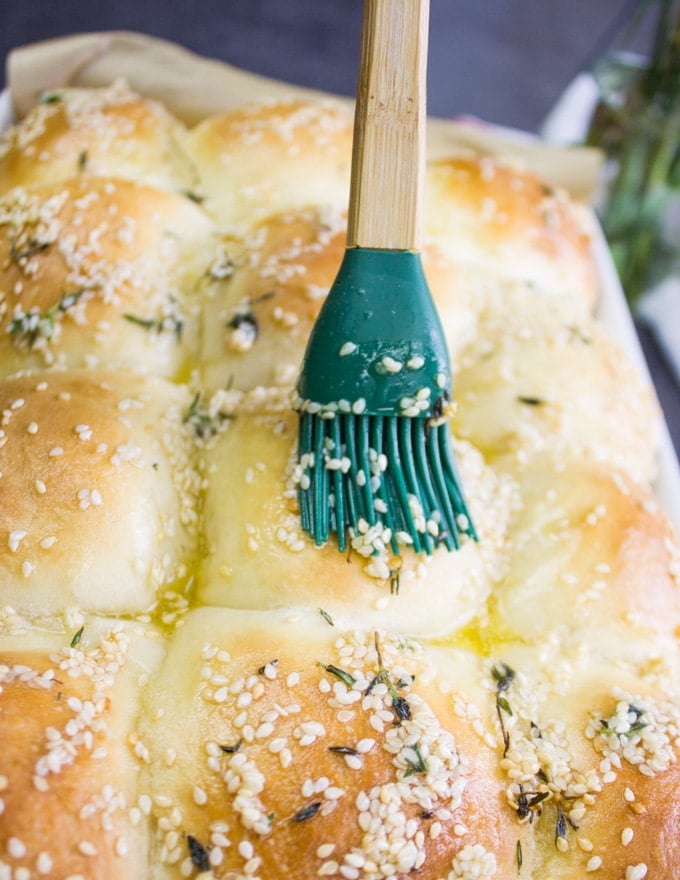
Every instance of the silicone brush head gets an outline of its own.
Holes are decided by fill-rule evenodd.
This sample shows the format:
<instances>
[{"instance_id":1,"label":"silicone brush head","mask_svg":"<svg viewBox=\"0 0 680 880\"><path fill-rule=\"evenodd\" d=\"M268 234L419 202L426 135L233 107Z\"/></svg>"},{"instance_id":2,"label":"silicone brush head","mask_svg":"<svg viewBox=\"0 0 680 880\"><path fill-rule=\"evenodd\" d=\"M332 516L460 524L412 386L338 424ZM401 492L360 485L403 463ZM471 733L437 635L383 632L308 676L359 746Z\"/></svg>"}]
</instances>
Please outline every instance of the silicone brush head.
<instances>
[{"instance_id":1,"label":"silicone brush head","mask_svg":"<svg viewBox=\"0 0 680 880\"><path fill-rule=\"evenodd\" d=\"M451 391L450 366L443 331L427 285L418 253L355 248L346 251L343 263L310 336L298 384L295 404L300 416L298 481L302 526L320 546L335 532L340 551L346 548L348 538L364 535L377 551L388 545L397 555L401 544L429 554L440 544L450 549L459 548L462 535L476 537L455 465L447 416Z\"/></svg>"}]
</instances>

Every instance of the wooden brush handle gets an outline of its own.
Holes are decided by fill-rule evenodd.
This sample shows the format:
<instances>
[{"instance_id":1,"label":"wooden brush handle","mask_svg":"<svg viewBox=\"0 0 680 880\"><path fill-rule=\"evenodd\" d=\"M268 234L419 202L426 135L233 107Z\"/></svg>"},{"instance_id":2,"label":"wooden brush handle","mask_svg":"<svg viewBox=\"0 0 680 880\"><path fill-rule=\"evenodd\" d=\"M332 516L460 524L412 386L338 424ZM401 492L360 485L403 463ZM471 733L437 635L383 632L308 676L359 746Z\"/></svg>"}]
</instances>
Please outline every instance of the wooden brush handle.
<instances>
[{"instance_id":1,"label":"wooden brush handle","mask_svg":"<svg viewBox=\"0 0 680 880\"><path fill-rule=\"evenodd\" d=\"M353 247L405 250L420 249L423 180L425 166L426 76L429 0L365 0L355 118L347 245Z\"/></svg>"}]
</instances>

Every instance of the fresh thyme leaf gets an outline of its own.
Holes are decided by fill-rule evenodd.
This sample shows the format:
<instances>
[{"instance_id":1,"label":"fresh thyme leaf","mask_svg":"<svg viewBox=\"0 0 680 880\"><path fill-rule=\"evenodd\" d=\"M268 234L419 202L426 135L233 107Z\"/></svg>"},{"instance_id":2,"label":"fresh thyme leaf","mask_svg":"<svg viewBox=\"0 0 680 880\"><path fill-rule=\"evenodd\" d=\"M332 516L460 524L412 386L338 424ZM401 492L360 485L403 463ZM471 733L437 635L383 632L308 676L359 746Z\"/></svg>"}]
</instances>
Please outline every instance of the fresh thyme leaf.
<instances>
[{"instance_id":1,"label":"fresh thyme leaf","mask_svg":"<svg viewBox=\"0 0 680 880\"><path fill-rule=\"evenodd\" d=\"M22 250L18 249L15 243L12 243L10 250L10 260L15 263L22 261L20 260L28 259L36 254L40 253L49 248L51 242L45 242L35 238L28 240L25 246Z\"/></svg>"},{"instance_id":2,"label":"fresh thyme leaf","mask_svg":"<svg viewBox=\"0 0 680 880\"><path fill-rule=\"evenodd\" d=\"M334 753L343 755L358 756L359 752L355 749L350 747L344 746L332 746L328 747L328 751Z\"/></svg>"},{"instance_id":3,"label":"fresh thyme leaf","mask_svg":"<svg viewBox=\"0 0 680 880\"><path fill-rule=\"evenodd\" d=\"M44 104L51 104L61 102L63 99L61 94L57 92L48 92L43 94L40 98L39 103Z\"/></svg>"},{"instance_id":4,"label":"fresh thyme leaf","mask_svg":"<svg viewBox=\"0 0 680 880\"><path fill-rule=\"evenodd\" d=\"M350 688L356 683L356 679L349 673L331 664L325 665L327 664L320 663L319 665L330 674L333 675L342 681Z\"/></svg>"},{"instance_id":5,"label":"fresh thyme leaf","mask_svg":"<svg viewBox=\"0 0 680 880\"><path fill-rule=\"evenodd\" d=\"M148 330L152 329L156 324L156 320L152 318L145 318L129 313L124 313L123 318L131 323L142 327Z\"/></svg>"},{"instance_id":6,"label":"fresh thyme leaf","mask_svg":"<svg viewBox=\"0 0 680 880\"><path fill-rule=\"evenodd\" d=\"M227 754L233 754L239 751L244 740L241 738L233 745L220 745L219 747L221 751Z\"/></svg>"},{"instance_id":7,"label":"fresh thyme leaf","mask_svg":"<svg viewBox=\"0 0 680 880\"><path fill-rule=\"evenodd\" d=\"M257 296L253 297L249 297L247 301L250 306L252 306L268 300L272 298L276 295L276 291L271 290L263 293Z\"/></svg>"},{"instance_id":8,"label":"fresh thyme leaf","mask_svg":"<svg viewBox=\"0 0 680 880\"><path fill-rule=\"evenodd\" d=\"M179 314L167 315L158 319L152 318L147 318L129 313L124 313L122 317L126 320L149 331L154 330L159 333L166 332L171 332L175 334L179 343L181 339L184 324L184 320Z\"/></svg>"},{"instance_id":9,"label":"fresh thyme leaf","mask_svg":"<svg viewBox=\"0 0 680 880\"><path fill-rule=\"evenodd\" d=\"M334 626L334 622L330 614L323 609L319 607L319 612L324 620L331 626Z\"/></svg>"},{"instance_id":10,"label":"fresh thyme leaf","mask_svg":"<svg viewBox=\"0 0 680 880\"><path fill-rule=\"evenodd\" d=\"M184 190L183 193L187 198L197 204L202 204L205 200L205 196L202 195L192 190Z\"/></svg>"},{"instance_id":11,"label":"fresh thyme leaf","mask_svg":"<svg viewBox=\"0 0 680 880\"><path fill-rule=\"evenodd\" d=\"M292 818L292 821L298 823L314 817L318 812L321 806L321 802L314 802L296 812Z\"/></svg>"},{"instance_id":12,"label":"fresh thyme leaf","mask_svg":"<svg viewBox=\"0 0 680 880\"><path fill-rule=\"evenodd\" d=\"M527 405L534 406L538 406L545 405L546 401L540 398L533 396L524 396L518 395L517 398L518 401Z\"/></svg>"},{"instance_id":13,"label":"fresh thyme leaf","mask_svg":"<svg viewBox=\"0 0 680 880\"><path fill-rule=\"evenodd\" d=\"M206 872L210 870L210 864L208 852L204 846L195 838L191 835L187 835L187 841L190 859L199 872Z\"/></svg>"},{"instance_id":14,"label":"fresh thyme leaf","mask_svg":"<svg viewBox=\"0 0 680 880\"><path fill-rule=\"evenodd\" d=\"M78 167L81 172L85 170L88 162L88 150L84 150L79 154L78 161Z\"/></svg>"},{"instance_id":15,"label":"fresh thyme leaf","mask_svg":"<svg viewBox=\"0 0 680 880\"><path fill-rule=\"evenodd\" d=\"M523 856L521 842L522 841L518 840L516 846L516 856L518 869L518 873L520 873L522 868L523 860Z\"/></svg>"},{"instance_id":16,"label":"fresh thyme leaf","mask_svg":"<svg viewBox=\"0 0 680 880\"><path fill-rule=\"evenodd\" d=\"M390 569L390 595L398 595L400 588L400 570L397 568L393 569Z\"/></svg>"},{"instance_id":17,"label":"fresh thyme leaf","mask_svg":"<svg viewBox=\"0 0 680 880\"><path fill-rule=\"evenodd\" d=\"M204 408L200 406L201 394L199 390L194 396L184 416L183 421L184 424L189 424L198 438L206 438L214 436L219 431L219 426L228 416L220 414L213 417Z\"/></svg>"},{"instance_id":18,"label":"fresh thyme leaf","mask_svg":"<svg viewBox=\"0 0 680 880\"><path fill-rule=\"evenodd\" d=\"M550 793L549 791L534 793L531 797L527 797L527 806L529 810L533 809L544 800L549 797Z\"/></svg>"},{"instance_id":19,"label":"fresh thyme leaf","mask_svg":"<svg viewBox=\"0 0 680 880\"><path fill-rule=\"evenodd\" d=\"M621 740L626 739L632 735L639 732L648 726L648 722L644 721L644 710L641 709L629 703L628 709L629 713L634 715L635 719L630 725L628 731L615 731L612 727L610 723L612 719L600 719L600 724L604 731L608 733L613 733Z\"/></svg>"},{"instance_id":20,"label":"fresh thyme leaf","mask_svg":"<svg viewBox=\"0 0 680 880\"><path fill-rule=\"evenodd\" d=\"M364 693L365 696L368 696L372 691L375 686L382 681L382 675L378 672L371 680Z\"/></svg>"},{"instance_id":21,"label":"fresh thyme leaf","mask_svg":"<svg viewBox=\"0 0 680 880\"><path fill-rule=\"evenodd\" d=\"M81 641L84 631L84 626L81 626L79 630L74 634L70 643L70 647L73 648L77 647Z\"/></svg>"},{"instance_id":22,"label":"fresh thyme leaf","mask_svg":"<svg viewBox=\"0 0 680 880\"><path fill-rule=\"evenodd\" d=\"M557 817L555 835L556 840L559 838L566 839L567 833L567 825L565 819L564 812L559 805L557 808Z\"/></svg>"},{"instance_id":23,"label":"fresh thyme leaf","mask_svg":"<svg viewBox=\"0 0 680 880\"><path fill-rule=\"evenodd\" d=\"M429 768L420 750L420 746L416 743L412 748L416 755L416 760L414 761L407 757L404 758L409 766L409 768L404 775L407 777L414 774L427 773Z\"/></svg>"},{"instance_id":24,"label":"fresh thyme leaf","mask_svg":"<svg viewBox=\"0 0 680 880\"><path fill-rule=\"evenodd\" d=\"M505 712L510 716L513 716L513 712L507 700L499 695L497 698L497 705Z\"/></svg>"},{"instance_id":25,"label":"fresh thyme leaf","mask_svg":"<svg viewBox=\"0 0 680 880\"><path fill-rule=\"evenodd\" d=\"M635 721L630 727L628 731L625 735L629 736L634 733L636 733L647 727L649 723L642 721Z\"/></svg>"},{"instance_id":26,"label":"fresh thyme leaf","mask_svg":"<svg viewBox=\"0 0 680 880\"><path fill-rule=\"evenodd\" d=\"M503 712L511 716L513 714L508 701L500 695L509 689L515 677L515 673L513 669L506 664L500 663L492 668L491 673L493 678L496 682L496 688L497 692L496 701L496 706L497 714L504 742L504 748L503 757L506 757L510 744L510 737L504 723Z\"/></svg>"},{"instance_id":27,"label":"fresh thyme leaf","mask_svg":"<svg viewBox=\"0 0 680 880\"><path fill-rule=\"evenodd\" d=\"M83 288L72 292L68 291L64 292L58 301L51 306L43 316L36 310L32 310L12 319L8 328L8 332L17 337L20 343L25 345L30 350L40 337L50 342L54 334L55 320L58 315L64 314L76 304L88 288Z\"/></svg>"}]
</instances>

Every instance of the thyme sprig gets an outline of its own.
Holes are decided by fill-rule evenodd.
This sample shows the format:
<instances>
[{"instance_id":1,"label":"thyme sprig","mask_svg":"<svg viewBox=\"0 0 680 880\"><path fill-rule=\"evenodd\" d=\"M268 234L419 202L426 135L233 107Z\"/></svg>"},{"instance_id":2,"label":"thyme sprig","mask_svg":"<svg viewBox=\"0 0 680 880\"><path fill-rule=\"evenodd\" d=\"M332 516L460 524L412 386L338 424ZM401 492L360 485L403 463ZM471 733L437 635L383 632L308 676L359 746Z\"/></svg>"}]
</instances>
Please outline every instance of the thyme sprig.
<instances>
[{"instance_id":1,"label":"thyme sprig","mask_svg":"<svg viewBox=\"0 0 680 880\"><path fill-rule=\"evenodd\" d=\"M42 316L37 309L33 309L12 319L8 327L8 333L16 338L17 342L30 350L41 337L48 342L53 338L57 319L74 307L80 299L90 288L83 288L76 291L68 292L63 292L59 300L55 303Z\"/></svg>"},{"instance_id":2,"label":"thyme sprig","mask_svg":"<svg viewBox=\"0 0 680 880\"><path fill-rule=\"evenodd\" d=\"M612 726L613 716L608 719L600 719L600 724L606 734L615 734L620 740L624 740L646 728L649 724L644 719L644 710L637 707L632 704L628 704L628 713L633 715L635 720L630 724L627 731L617 731Z\"/></svg>"},{"instance_id":3,"label":"thyme sprig","mask_svg":"<svg viewBox=\"0 0 680 880\"><path fill-rule=\"evenodd\" d=\"M330 674L342 681L348 688L352 688L356 682L356 678L348 672L332 664L327 664L319 663L318 665Z\"/></svg>"},{"instance_id":4,"label":"thyme sprig","mask_svg":"<svg viewBox=\"0 0 680 880\"><path fill-rule=\"evenodd\" d=\"M29 239L26 243L19 246L16 242L12 242L9 255L11 262L17 264L28 260L33 256L44 251L53 243L49 241L44 241L34 237Z\"/></svg>"},{"instance_id":5,"label":"thyme sprig","mask_svg":"<svg viewBox=\"0 0 680 880\"><path fill-rule=\"evenodd\" d=\"M403 755L404 759L409 766L404 775L405 778L415 774L425 774L429 771L429 767L421 751L419 744L417 743L409 748L417 755L415 760L411 759L408 755Z\"/></svg>"},{"instance_id":6,"label":"thyme sprig","mask_svg":"<svg viewBox=\"0 0 680 880\"><path fill-rule=\"evenodd\" d=\"M507 698L502 695L507 692L513 683L515 676L514 670L504 663L500 663L492 668L491 672L492 676L496 683L496 709L504 743L503 757L506 757L510 744L510 736L505 724L504 713L510 716L514 715Z\"/></svg>"},{"instance_id":7,"label":"thyme sprig","mask_svg":"<svg viewBox=\"0 0 680 880\"><path fill-rule=\"evenodd\" d=\"M230 416L220 412L212 416L208 409L201 404L201 392L197 390L183 418L183 423L188 424L199 439L207 439L217 434L224 421L230 418Z\"/></svg>"},{"instance_id":8,"label":"thyme sprig","mask_svg":"<svg viewBox=\"0 0 680 880\"><path fill-rule=\"evenodd\" d=\"M141 327L148 331L154 331L159 334L166 332L174 333L178 343L181 341L184 325L184 318L177 309L170 314L165 315L158 318L148 318L129 313L124 313L122 317L129 322Z\"/></svg>"},{"instance_id":9,"label":"thyme sprig","mask_svg":"<svg viewBox=\"0 0 680 880\"><path fill-rule=\"evenodd\" d=\"M392 681L391 675L383 663L379 640L379 636L376 631L374 639L376 653L378 660L378 673L374 676L366 690L365 695L369 694L378 683L383 682L387 685L392 702L392 707L396 716L396 723L399 724L403 721L411 718L411 710L408 701L398 693L398 686L408 687L408 683L401 678L396 684Z\"/></svg>"}]
</instances>

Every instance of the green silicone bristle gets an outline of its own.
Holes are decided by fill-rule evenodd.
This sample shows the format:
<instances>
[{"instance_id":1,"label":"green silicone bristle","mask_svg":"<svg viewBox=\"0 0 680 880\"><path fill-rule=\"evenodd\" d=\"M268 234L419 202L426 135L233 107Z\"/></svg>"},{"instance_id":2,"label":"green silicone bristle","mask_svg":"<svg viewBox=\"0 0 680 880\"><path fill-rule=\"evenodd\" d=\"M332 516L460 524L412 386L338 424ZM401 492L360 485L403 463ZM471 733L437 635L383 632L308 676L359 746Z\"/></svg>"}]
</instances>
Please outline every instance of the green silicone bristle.
<instances>
[{"instance_id":1,"label":"green silicone bristle","mask_svg":"<svg viewBox=\"0 0 680 880\"><path fill-rule=\"evenodd\" d=\"M381 251L357 248L348 250L339 273L312 332L300 376L296 406L300 414L299 451L299 497L302 525L320 546L335 532L340 551L346 549L347 537L365 536L379 548L382 542L398 555L400 545L411 545L415 551L430 554L436 547L459 548L462 535L476 538L455 465L448 422L442 415L450 396L450 367L442 329L423 274L419 255L413 252Z\"/></svg>"}]
</instances>

